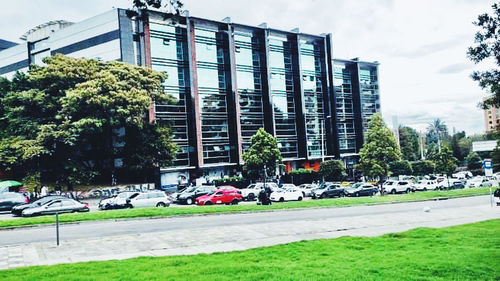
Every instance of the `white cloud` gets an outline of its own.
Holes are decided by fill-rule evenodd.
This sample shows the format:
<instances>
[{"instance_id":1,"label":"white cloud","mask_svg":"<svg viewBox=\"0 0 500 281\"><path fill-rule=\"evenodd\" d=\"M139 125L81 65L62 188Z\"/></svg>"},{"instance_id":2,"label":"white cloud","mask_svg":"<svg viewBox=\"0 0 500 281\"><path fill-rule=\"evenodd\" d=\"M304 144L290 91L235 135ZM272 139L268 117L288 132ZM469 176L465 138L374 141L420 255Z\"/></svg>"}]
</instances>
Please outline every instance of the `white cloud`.
<instances>
[{"instance_id":1,"label":"white cloud","mask_svg":"<svg viewBox=\"0 0 500 281\"><path fill-rule=\"evenodd\" d=\"M184 0L185 8L190 10L191 16L204 17L219 20L229 15L234 22L256 25L266 21L271 28L290 30L298 26L301 32L317 34L333 33L333 55L340 58L359 57L363 60L380 62L380 84L383 114L389 124L393 115L397 115L400 123L422 128L434 118L441 118L451 129L464 130L470 134L484 132L482 112L477 106L485 94L469 76L472 70L485 67L472 64L466 57L466 50L473 42L475 28L472 23L480 13L489 12L494 1L484 0L471 1L443 0L438 1L428 0L416 1L376 0L354 1L328 0L255 0L251 1L237 0ZM131 0L102 1L98 0L75 1L53 0L17 0L4 3L0 12L0 38L14 41L27 30L48 20L59 19L78 21L108 10L113 6L120 7L130 6Z\"/></svg>"}]
</instances>

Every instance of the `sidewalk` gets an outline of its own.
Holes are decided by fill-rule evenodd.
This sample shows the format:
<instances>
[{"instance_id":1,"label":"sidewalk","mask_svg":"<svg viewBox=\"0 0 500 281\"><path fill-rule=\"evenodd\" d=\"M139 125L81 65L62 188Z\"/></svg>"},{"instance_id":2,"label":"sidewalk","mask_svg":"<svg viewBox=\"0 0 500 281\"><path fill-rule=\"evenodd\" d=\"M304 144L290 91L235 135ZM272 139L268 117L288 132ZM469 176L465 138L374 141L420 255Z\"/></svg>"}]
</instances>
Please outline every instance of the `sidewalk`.
<instances>
[{"instance_id":1,"label":"sidewalk","mask_svg":"<svg viewBox=\"0 0 500 281\"><path fill-rule=\"evenodd\" d=\"M294 223L286 222L260 223L241 225L231 225L219 227L202 227L190 229L174 230L137 234L127 234L104 237L66 240L62 240L60 246L56 246L55 241L51 242L35 243L0 247L0 253L6 253L0 256L0 269L5 269L23 266L42 265L131 258L141 256L155 256L184 255L242 250L258 247L288 243L297 241L324 238L334 238L342 236L376 236L388 233L399 232L419 227L443 227L500 218L500 208L493 208L486 206L461 207L453 210L439 210L427 212L419 211L396 213L385 215L376 214L351 217L332 218L316 220L299 220ZM221 219L230 219L232 215L220 215Z\"/></svg>"}]
</instances>

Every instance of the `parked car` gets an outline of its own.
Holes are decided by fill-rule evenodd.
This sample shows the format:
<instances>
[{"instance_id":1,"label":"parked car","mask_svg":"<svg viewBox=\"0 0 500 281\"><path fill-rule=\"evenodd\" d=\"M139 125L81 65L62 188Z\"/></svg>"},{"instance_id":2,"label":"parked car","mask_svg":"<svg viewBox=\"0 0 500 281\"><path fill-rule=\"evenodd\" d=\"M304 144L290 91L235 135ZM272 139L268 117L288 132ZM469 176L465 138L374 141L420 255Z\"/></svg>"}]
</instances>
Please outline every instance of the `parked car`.
<instances>
[{"instance_id":1,"label":"parked car","mask_svg":"<svg viewBox=\"0 0 500 281\"><path fill-rule=\"evenodd\" d=\"M197 197L209 194L213 192L217 189L215 186L201 185L203 186L189 188L187 189L183 192L178 195L175 201L176 203L181 204L185 204L190 205L194 203Z\"/></svg>"},{"instance_id":2,"label":"parked car","mask_svg":"<svg viewBox=\"0 0 500 281\"><path fill-rule=\"evenodd\" d=\"M121 192L114 196L110 198L104 199L99 202L98 207L101 210L103 210L125 208L127 207L127 199L134 195L134 194L138 194L140 192L130 191L123 191L125 192Z\"/></svg>"},{"instance_id":3,"label":"parked car","mask_svg":"<svg viewBox=\"0 0 500 281\"><path fill-rule=\"evenodd\" d=\"M423 191L431 190L435 190L439 189L437 182L438 181L425 179L419 181L415 184L413 185L414 189L414 190Z\"/></svg>"},{"instance_id":4,"label":"parked car","mask_svg":"<svg viewBox=\"0 0 500 281\"><path fill-rule=\"evenodd\" d=\"M213 193L201 196L196 199L196 205L205 205L226 204L231 204L235 205L242 201L243 199L241 190L238 189L231 186L222 186L213 192Z\"/></svg>"},{"instance_id":5,"label":"parked car","mask_svg":"<svg viewBox=\"0 0 500 281\"><path fill-rule=\"evenodd\" d=\"M385 194L386 193L390 193L393 194L400 193L404 193L404 192L408 193L412 191L413 191L413 187L411 183L408 181L391 181L391 183L384 186L383 184Z\"/></svg>"},{"instance_id":6,"label":"parked car","mask_svg":"<svg viewBox=\"0 0 500 281\"><path fill-rule=\"evenodd\" d=\"M62 199L58 199L49 201L44 204L40 206L29 208L22 211L22 215L23 217L43 215L61 213L84 212L88 212L89 208L87 203L82 203L76 200L68 198L64 198Z\"/></svg>"},{"instance_id":7,"label":"parked car","mask_svg":"<svg viewBox=\"0 0 500 281\"><path fill-rule=\"evenodd\" d=\"M12 192L1 192L0 195L0 211L6 211L4 210L10 211L14 206L23 204L28 203L29 203L29 199L24 195L22 193Z\"/></svg>"},{"instance_id":8,"label":"parked car","mask_svg":"<svg viewBox=\"0 0 500 281\"><path fill-rule=\"evenodd\" d=\"M274 191L270 194L270 200L273 201L278 202L291 201L295 200L300 201L303 199L303 194L301 190L297 188L289 188L285 189L281 188L281 189Z\"/></svg>"},{"instance_id":9,"label":"parked car","mask_svg":"<svg viewBox=\"0 0 500 281\"><path fill-rule=\"evenodd\" d=\"M438 187L440 190L451 189L461 189L465 187L465 183L460 180L456 179L449 178L451 179L441 181L438 185Z\"/></svg>"},{"instance_id":10,"label":"parked car","mask_svg":"<svg viewBox=\"0 0 500 281\"><path fill-rule=\"evenodd\" d=\"M38 207L47 203L47 202L59 199L66 199L67 197L55 195L48 195L50 196L45 196L37 200L30 203L22 204L14 206L11 211L12 215L16 216L20 216L22 215L22 211L29 208Z\"/></svg>"},{"instance_id":11,"label":"parked car","mask_svg":"<svg viewBox=\"0 0 500 281\"><path fill-rule=\"evenodd\" d=\"M357 183L353 184L350 188L345 189L345 194L348 196L352 196L356 197L363 196L371 196L375 195L378 191L378 188L370 184L359 182L361 183Z\"/></svg>"},{"instance_id":12,"label":"parked car","mask_svg":"<svg viewBox=\"0 0 500 281\"><path fill-rule=\"evenodd\" d=\"M340 184L335 184L331 183L329 184L321 185L317 188L312 190L311 195L313 199L321 198L334 197L341 197L345 196L345 189L340 186Z\"/></svg>"},{"instance_id":13,"label":"parked car","mask_svg":"<svg viewBox=\"0 0 500 281\"><path fill-rule=\"evenodd\" d=\"M252 201L257 199L259 192L264 188L264 183L260 183L251 184L245 188L241 189L241 193L243 197L243 201L244 200ZM266 186L270 188L273 191L278 190L279 188L277 184L273 182L266 182Z\"/></svg>"},{"instance_id":14,"label":"parked car","mask_svg":"<svg viewBox=\"0 0 500 281\"><path fill-rule=\"evenodd\" d=\"M467 182L466 186L470 188L475 187L482 187L486 186L491 187L492 185L491 181L485 178L481 177L475 177L468 181Z\"/></svg>"},{"instance_id":15,"label":"parked car","mask_svg":"<svg viewBox=\"0 0 500 281\"><path fill-rule=\"evenodd\" d=\"M131 208L142 207L166 207L170 206L171 201L167 195L163 191L157 190L155 191L150 191L134 194L130 198L126 199L127 207Z\"/></svg>"},{"instance_id":16,"label":"parked car","mask_svg":"<svg viewBox=\"0 0 500 281\"><path fill-rule=\"evenodd\" d=\"M297 187L303 192L304 197L311 197L312 195L311 193L313 189L318 188L318 185L313 183L309 184L302 184Z\"/></svg>"}]
</instances>

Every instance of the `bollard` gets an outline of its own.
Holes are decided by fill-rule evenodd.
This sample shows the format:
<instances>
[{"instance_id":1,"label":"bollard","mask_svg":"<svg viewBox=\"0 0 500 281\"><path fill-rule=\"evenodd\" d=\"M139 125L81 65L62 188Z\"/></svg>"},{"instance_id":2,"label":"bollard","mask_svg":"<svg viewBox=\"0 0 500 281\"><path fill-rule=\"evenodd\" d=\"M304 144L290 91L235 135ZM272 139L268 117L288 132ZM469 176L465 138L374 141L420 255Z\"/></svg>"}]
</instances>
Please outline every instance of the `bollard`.
<instances>
[{"instance_id":1,"label":"bollard","mask_svg":"<svg viewBox=\"0 0 500 281\"><path fill-rule=\"evenodd\" d=\"M56 234L57 246L59 246L59 214L60 213L56 212Z\"/></svg>"}]
</instances>

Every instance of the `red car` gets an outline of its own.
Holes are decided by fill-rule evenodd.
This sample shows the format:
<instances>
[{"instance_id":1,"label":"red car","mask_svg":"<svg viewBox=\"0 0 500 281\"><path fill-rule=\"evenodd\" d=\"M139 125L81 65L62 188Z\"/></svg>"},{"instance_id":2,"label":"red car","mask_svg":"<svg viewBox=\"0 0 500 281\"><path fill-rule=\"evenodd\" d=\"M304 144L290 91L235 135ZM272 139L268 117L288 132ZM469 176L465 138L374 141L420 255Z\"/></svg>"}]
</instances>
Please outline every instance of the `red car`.
<instances>
[{"instance_id":1,"label":"red car","mask_svg":"<svg viewBox=\"0 0 500 281\"><path fill-rule=\"evenodd\" d=\"M212 193L205 195L196 198L196 205L204 205L225 204L231 204L235 205L242 201L242 195L240 190L232 186L221 186L216 190Z\"/></svg>"}]
</instances>

